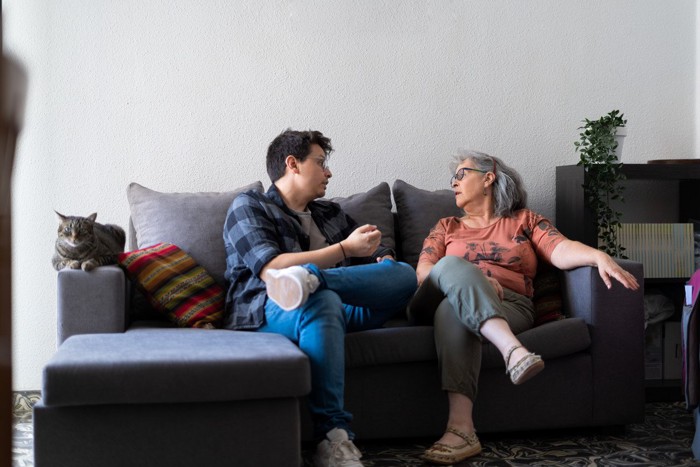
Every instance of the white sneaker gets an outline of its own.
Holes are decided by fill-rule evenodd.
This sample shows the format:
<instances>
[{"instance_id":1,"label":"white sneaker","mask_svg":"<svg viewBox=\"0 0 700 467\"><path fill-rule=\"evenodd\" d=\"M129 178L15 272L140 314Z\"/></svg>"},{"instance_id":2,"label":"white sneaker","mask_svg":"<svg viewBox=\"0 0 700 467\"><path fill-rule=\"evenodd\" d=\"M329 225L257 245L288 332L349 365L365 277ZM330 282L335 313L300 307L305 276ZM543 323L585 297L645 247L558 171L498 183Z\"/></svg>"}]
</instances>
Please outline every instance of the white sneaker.
<instances>
[{"instance_id":1,"label":"white sneaker","mask_svg":"<svg viewBox=\"0 0 700 467\"><path fill-rule=\"evenodd\" d=\"M302 266L294 266L279 270L271 269L267 270L267 276L266 287L268 296L284 310L287 311L293 310L304 304L307 300L309 295L317 290L319 283L318 277Z\"/></svg>"},{"instance_id":2,"label":"white sneaker","mask_svg":"<svg viewBox=\"0 0 700 467\"><path fill-rule=\"evenodd\" d=\"M358 448L348 438L348 434L344 429L338 428L334 428L326 434L326 439L319 443L314 459L314 465L317 467L364 467L359 459L363 456Z\"/></svg>"}]
</instances>

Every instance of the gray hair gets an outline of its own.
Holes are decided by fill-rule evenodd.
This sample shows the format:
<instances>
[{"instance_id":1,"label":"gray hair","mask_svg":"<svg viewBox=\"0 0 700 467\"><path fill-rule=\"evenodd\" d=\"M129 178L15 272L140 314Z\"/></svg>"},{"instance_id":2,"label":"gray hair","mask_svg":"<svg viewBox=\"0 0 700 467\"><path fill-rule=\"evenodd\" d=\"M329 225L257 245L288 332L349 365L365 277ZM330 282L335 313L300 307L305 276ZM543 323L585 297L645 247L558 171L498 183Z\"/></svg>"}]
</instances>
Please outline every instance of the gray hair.
<instances>
[{"instance_id":1,"label":"gray hair","mask_svg":"<svg viewBox=\"0 0 700 467\"><path fill-rule=\"evenodd\" d=\"M450 169L453 175L458 166L466 160L471 161L476 169L494 173L495 179L493 186L494 210L495 215L505 217L510 217L515 211L525 208L527 203L527 193L523 185L522 179L518 172L504 163L499 158L477 151L461 149L454 157L454 161L450 163Z\"/></svg>"}]
</instances>

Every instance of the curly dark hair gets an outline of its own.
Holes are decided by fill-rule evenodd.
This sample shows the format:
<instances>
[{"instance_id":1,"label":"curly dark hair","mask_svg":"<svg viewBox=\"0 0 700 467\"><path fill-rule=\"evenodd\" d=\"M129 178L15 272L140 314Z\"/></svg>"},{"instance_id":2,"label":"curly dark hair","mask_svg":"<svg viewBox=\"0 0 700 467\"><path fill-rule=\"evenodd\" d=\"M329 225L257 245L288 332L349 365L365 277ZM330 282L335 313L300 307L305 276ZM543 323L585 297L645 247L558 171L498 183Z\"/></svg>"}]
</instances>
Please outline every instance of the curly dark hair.
<instances>
[{"instance_id":1,"label":"curly dark hair","mask_svg":"<svg viewBox=\"0 0 700 467\"><path fill-rule=\"evenodd\" d=\"M267 154L266 163L267 171L270 178L273 183L283 176L285 172L285 160L289 154L302 161L304 161L310 152L310 146L317 143L323 150L327 158L333 150L330 139L326 137L319 131L298 131L287 129L275 138L269 145Z\"/></svg>"}]
</instances>

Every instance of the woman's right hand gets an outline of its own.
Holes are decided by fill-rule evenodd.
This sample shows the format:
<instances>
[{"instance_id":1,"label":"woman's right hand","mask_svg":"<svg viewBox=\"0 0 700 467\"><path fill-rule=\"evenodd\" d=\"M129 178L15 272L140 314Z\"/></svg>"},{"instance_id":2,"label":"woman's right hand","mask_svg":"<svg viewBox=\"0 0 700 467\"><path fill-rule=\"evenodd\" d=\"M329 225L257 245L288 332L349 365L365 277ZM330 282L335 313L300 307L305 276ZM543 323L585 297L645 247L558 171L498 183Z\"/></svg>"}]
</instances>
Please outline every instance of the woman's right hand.
<instances>
[{"instance_id":1,"label":"woman's right hand","mask_svg":"<svg viewBox=\"0 0 700 467\"><path fill-rule=\"evenodd\" d=\"M381 240L381 233L375 225L366 224L354 230L346 239L342 241L342 246L344 247L348 257L367 257L372 255L377 249Z\"/></svg>"},{"instance_id":2,"label":"woman's right hand","mask_svg":"<svg viewBox=\"0 0 700 467\"><path fill-rule=\"evenodd\" d=\"M424 262L422 263L418 263L417 268L416 266L417 282L419 287L428 276L434 265L433 263Z\"/></svg>"},{"instance_id":3,"label":"woman's right hand","mask_svg":"<svg viewBox=\"0 0 700 467\"><path fill-rule=\"evenodd\" d=\"M503 300L504 296L503 288L499 282L495 279L487 276L486 278L491 285L492 285L496 292L496 293L501 301Z\"/></svg>"}]
</instances>

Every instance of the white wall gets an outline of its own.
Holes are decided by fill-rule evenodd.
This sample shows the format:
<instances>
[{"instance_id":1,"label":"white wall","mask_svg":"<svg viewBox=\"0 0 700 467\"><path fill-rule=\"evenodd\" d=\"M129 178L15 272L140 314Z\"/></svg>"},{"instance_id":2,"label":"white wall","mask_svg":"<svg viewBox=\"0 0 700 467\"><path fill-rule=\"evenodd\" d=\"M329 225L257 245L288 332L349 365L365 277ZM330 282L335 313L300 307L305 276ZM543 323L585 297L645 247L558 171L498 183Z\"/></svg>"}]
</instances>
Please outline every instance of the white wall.
<instances>
[{"instance_id":1,"label":"white wall","mask_svg":"<svg viewBox=\"0 0 700 467\"><path fill-rule=\"evenodd\" d=\"M573 147L580 121L620 108L630 122L623 161L640 164L650 159L698 157L696 36L696 1L616 0L577 1L548 0L478 1L322 0L156 1L126 0L4 0L5 50L19 58L28 70L30 91L14 177L14 390L40 389L42 367L55 349L56 275L50 265L56 226L52 209L77 216L98 212L98 221L127 225L126 185L133 180L160 191L212 191L228 189L259 179L268 185L263 159L268 142L286 127L319 129L331 137L337 150L330 163L335 174L327 195L342 196L399 178L426 189L445 188L450 175L445 167L453 150L461 146L484 150L512 162L528 183L531 207L547 215L554 216L554 167L577 162Z\"/></svg>"}]
</instances>

